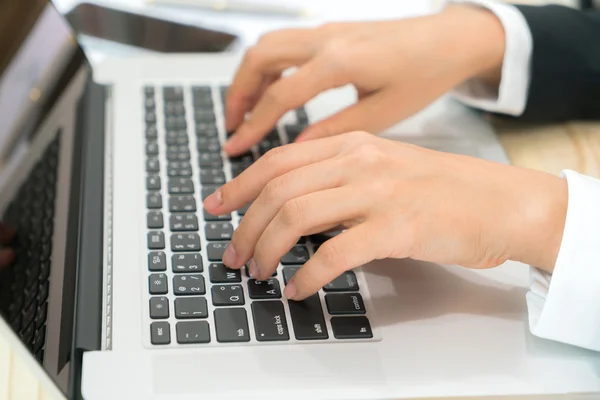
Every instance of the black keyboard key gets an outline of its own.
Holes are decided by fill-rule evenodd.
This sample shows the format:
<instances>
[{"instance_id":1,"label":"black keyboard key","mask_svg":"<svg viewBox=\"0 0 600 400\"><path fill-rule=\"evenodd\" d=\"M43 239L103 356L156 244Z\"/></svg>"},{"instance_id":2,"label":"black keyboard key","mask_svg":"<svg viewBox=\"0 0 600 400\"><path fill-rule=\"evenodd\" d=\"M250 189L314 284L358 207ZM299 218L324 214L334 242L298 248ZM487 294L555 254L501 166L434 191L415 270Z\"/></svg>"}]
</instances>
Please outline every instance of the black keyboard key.
<instances>
[{"instance_id":1,"label":"black keyboard key","mask_svg":"<svg viewBox=\"0 0 600 400\"><path fill-rule=\"evenodd\" d=\"M151 343L155 345L165 345L170 344L170 326L168 322L164 322L155 322L151 323Z\"/></svg>"},{"instance_id":2,"label":"black keyboard key","mask_svg":"<svg viewBox=\"0 0 600 400\"><path fill-rule=\"evenodd\" d=\"M169 194L190 194L194 193L194 184L192 179L188 178L170 178L168 184Z\"/></svg>"},{"instance_id":3,"label":"black keyboard key","mask_svg":"<svg viewBox=\"0 0 600 400\"><path fill-rule=\"evenodd\" d=\"M190 195L178 195L176 196L171 196L169 200L169 210L172 212L196 212L196 202L194 197Z\"/></svg>"},{"instance_id":4,"label":"black keyboard key","mask_svg":"<svg viewBox=\"0 0 600 400\"><path fill-rule=\"evenodd\" d=\"M196 137L199 138L207 138L218 139L218 130L216 126L214 124L210 123L200 122L201 123L196 123L195 132L196 130Z\"/></svg>"},{"instance_id":5,"label":"black keyboard key","mask_svg":"<svg viewBox=\"0 0 600 400\"><path fill-rule=\"evenodd\" d=\"M155 172L160 172L160 163L158 159L156 158L152 158L152 157L147 159L146 164L146 171L150 173Z\"/></svg>"},{"instance_id":6,"label":"black keyboard key","mask_svg":"<svg viewBox=\"0 0 600 400\"><path fill-rule=\"evenodd\" d=\"M233 233L233 225L228 222L210 222L205 225L205 233L207 240L231 240Z\"/></svg>"},{"instance_id":7,"label":"black keyboard key","mask_svg":"<svg viewBox=\"0 0 600 400\"><path fill-rule=\"evenodd\" d=\"M362 297L359 293L331 293L325 295L325 299L329 313L330 315L351 314L365 314L366 312L365 306Z\"/></svg>"},{"instance_id":8,"label":"black keyboard key","mask_svg":"<svg viewBox=\"0 0 600 400\"><path fill-rule=\"evenodd\" d=\"M249 166L247 166L243 164L234 164L233 166L232 164L231 170L233 178L235 178L242 174Z\"/></svg>"},{"instance_id":9,"label":"black keyboard key","mask_svg":"<svg viewBox=\"0 0 600 400\"><path fill-rule=\"evenodd\" d=\"M148 125L147 124L145 131L145 135L147 139L155 139L158 137L156 125L152 123Z\"/></svg>"},{"instance_id":10,"label":"black keyboard key","mask_svg":"<svg viewBox=\"0 0 600 400\"><path fill-rule=\"evenodd\" d=\"M165 248L165 242L164 233L160 231L152 231L147 234L147 236L148 248L152 250L161 250Z\"/></svg>"},{"instance_id":11,"label":"black keyboard key","mask_svg":"<svg viewBox=\"0 0 600 400\"><path fill-rule=\"evenodd\" d=\"M221 148L219 140L217 138L213 138L201 136L197 136L197 149L199 153L207 152L211 153L215 153L220 152Z\"/></svg>"},{"instance_id":12,"label":"black keyboard key","mask_svg":"<svg viewBox=\"0 0 600 400\"><path fill-rule=\"evenodd\" d=\"M293 143L302 132L306 129L306 125L302 124L290 124L284 126L284 129L287 134L289 143Z\"/></svg>"},{"instance_id":13,"label":"black keyboard key","mask_svg":"<svg viewBox=\"0 0 600 400\"><path fill-rule=\"evenodd\" d=\"M34 319L37 309L37 303L38 302L34 301L22 311L22 326L26 326L32 323Z\"/></svg>"},{"instance_id":14,"label":"black keyboard key","mask_svg":"<svg viewBox=\"0 0 600 400\"><path fill-rule=\"evenodd\" d=\"M161 181L159 176L155 175L151 175L146 178L146 189L149 190L160 190L161 188Z\"/></svg>"},{"instance_id":15,"label":"black keyboard key","mask_svg":"<svg viewBox=\"0 0 600 400\"><path fill-rule=\"evenodd\" d=\"M40 285L38 296L38 299L37 299L39 303L43 303L47 301L49 290L49 281L48 283L47 281Z\"/></svg>"},{"instance_id":16,"label":"black keyboard key","mask_svg":"<svg viewBox=\"0 0 600 400\"><path fill-rule=\"evenodd\" d=\"M36 331L34 335L32 344L31 349L33 353L36 353L41 350L44 345L45 341L45 327L42 327Z\"/></svg>"},{"instance_id":17,"label":"black keyboard key","mask_svg":"<svg viewBox=\"0 0 600 400\"><path fill-rule=\"evenodd\" d=\"M180 231L198 231L199 228L198 223L198 219L195 214L172 214L170 218L170 229L175 232Z\"/></svg>"},{"instance_id":18,"label":"black keyboard key","mask_svg":"<svg viewBox=\"0 0 600 400\"><path fill-rule=\"evenodd\" d=\"M210 332L209 325L207 321L187 321L185 322L179 322L176 324L177 342L180 344L187 344L210 343Z\"/></svg>"},{"instance_id":19,"label":"black keyboard key","mask_svg":"<svg viewBox=\"0 0 600 400\"><path fill-rule=\"evenodd\" d=\"M185 107L183 101L171 101L164 103L164 113L168 115L184 115L185 113Z\"/></svg>"},{"instance_id":20,"label":"black keyboard key","mask_svg":"<svg viewBox=\"0 0 600 400\"><path fill-rule=\"evenodd\" d=\"M168 86L163 88L163 98L165 102L182 101L183 101L183 88L180 86Z\"/></svg>"},{"instance_id":21,"label":"black keyboard key","mask_svg":"<svg viewBox=\"0 0 600 400\"><path fill-rule=\"evenodd\" d=\"M331 318L331 323L334 336L337 339L364 339L373 337L372 330L368 318L363 316L357 316L355 317L335 317Z\"/></svg>"},{"instance_id":22,"label":"black keyboard key","mask_svg":"<svg viewBox=\"0 0 600 400\"><path fill-rule=\"evenodd\" d=\"M267 138L262 141L258 144L258 150L261 156L265 154L270 150L276 147L278 147L282 145L281 141L280 141L279 137L275 138L271 138L271 139Z\"/></svg>"},{"instance_id":23,"label":"black keyboard key","mask_svg":"<svg viewBox=\"0 0 600 400\"><path fill-rule=\"evenodd\" d=\"M26 327L21 331L21 337L24 343L28 346L29 346L33 339L34 332L35 332L33 323L27 324L23 323L22 326Z\"/></svg>"},{"instance_id":24,"label":"black keyboard key","mask_svg":"<svg viewBox=\"0 0 600 400\"><path fill-rule=\"evenodd\" d=\"M166 140L166 144L169 145L188 145L189 143L189 139L185 131L181 131L185 134L181 135L182 134L176 134L168 135ZM171 131L169 133L173 132L175 133L179 131Z\"/></svg>"},{"instance_id":25,"label":"black keyboard key","mask_svg":"<svg viewBox=\"0 0 600 400\"><path fill-rule=\"evenodd\" d=\"M242 308L222 308L214 310L215 327L216 331L217 341L222 343L231 342L248 342L250 340L246 310Z\"/></svg>"},{"instance_id":26,"label":"black keyboard key","mask_svg":"<svg viewBox=\"0 0 600 400\"><path fill-rule=\"evenodd\" d=\"M206 186L202 188L201 192L203 201L209 196L215 192L218 188L219 187L208 186Z\"/></svg>"},{"instance_id":27,"label":"black keyboard key","mask_svg":"<svg viewBox=\"0 0 600 400\"><path fill-rule=\"evenodd\" d=\"M300 265L305 264L308 260L309 256L307 248L303 246L294 246L281 260L282 265Z\"/></svg>"},{"instance_id":28,"label":"black keyboard key","mask_svg":"<svg viewBox=\"0 0 600 400\"><path fill-rule=\"evenodd\" d=\"M149 279L149 290L150 294L157 295L162 295L168 293L168 289L167 276L163 272L158 274L151 274L148 279Z\"/></svg>"},{"instance_id":29,"label":"black keyboard key","mask_svg":"<svg viewBox=\"0 0 600 400\"><path fill-rule=\"evenodd\" d=\"M153 297L149 299L150 315L150 319L165 319L169 318L169 302L167 297Z\"/></svg>"},{"instance_id":30,"label":"black keyboard key","mask_svg":"<svg viewBox=\"0 0 600 400\"><path fill-rule=\"evenodd\" d=\"M186 297L182 298L175 298L175 315L177 319L183 319L206 318L208 317L208 308L206 299L203 297Z\"/></svg>"},{"instance_id":31,"label":"black keyboard key","mask_svg":"<svg viewBox=\"0 0 600 400\"><path fill-rule=\"evenodd\" d=\"M47 303L44 303L44 304L40 306L38 310L34 320L35 328L38 329L46 322L47 316Z\"/></svg>"},{"instance_id":32,"label":"black keyboard key","mask_svg":"<svg viewBox=\"0 0 600 400\"><path fill-rule=\"evenodd\" d=\"M216 119L215 115L212 109L201 108L197 108L194 112L194 117L197 122L213 123L217 120Z\"/></svg>"},{"instance_id":33,"label":"black keyboard key","mask_svg":"<svg viewBox=\"0 0 600 400\"><path fill-rule=\"evenodd\" d=\"M200 170L200 181L202 185L213 184L220 185L224 184L226 180L224 172L220 169L214 168L205 168Z\"/></svg>"},{"instance_id":34,"label":"black keyboard key","mask_svg":"<svg viewBox=\"0 0 600 400\"><path fill-rule=\"evenodd\" d=\"M186 161L190 160L190 152L187 146L169 146L167 149L167 159L169 162L174 161Z\"/></svg>"},{"instance_id":35,"label":"black keyboard key","mask_svg":"<svg viewBox=\"0 0 600 400\"><path fill-rule=\"evenodd\" d=\"M327 292L353 291L358 291L359 287L356 276L353 271L347 271L323 287L323 290Z\"/></svg>"},{"instance_id":36,"label":"black keyboard key","mask_svg":"<svg viewBox=\"0 0 600 400\"><path fill-rule=\"evenodd\" d=\"M286 285L300 268L301 267L284 267L283 269L283 273L284 281Z\"/></svg>"},{"instance_id":37,"label":"black keyboard key","mask_svg":"<svg viewBox=\"0 0 600 400\"><path fill-rule=\"evenodd\" d=\"M147 111L145 114L145 119L146 123L150 124L156 122L156 113L153 111Z\"/></svg>"},{"instance_id":38,"label":"black keyboard key","mask_svg":"<svg viewBox=\"0 0 600 400\"><path fill-rule=\"evenodd\" d=\"M178 115L174 115L172 116L166 116L165 121L165 128L168 130L179 130L186 129L187 127L187 122L185 116Z\"/></svg>"},{"instance_id":39,"label":"black keyboard key","mask_svg":"<svg viewBox=\"0 0 600 400\"><path fill-rule=\"evenodd\" d=\"M147 194L147 208L150 209L158 209L162 208L162 197L160 193L156 192L151 192Z\"/></svg>"},{"instance_id":40,"label":"black keyboard key","mask_svg":"<svg viewBox=\"0 0 600 400\"><path fill-rule=\"evenodd\" d=\"M146 155L153 156L159 155L158 154L159 150L158 143L155 141L148 141L146 144Z\"/></svg>"},{"instance_id":41,"label":"black keyboard key","mask_svg":"<svg viewBox=\"0 0 600 400\"><path fill-rule=\"evenodd\" d=\"M229 243L228 242L224 242L218 243L219 242L215 243L209 243L207 246L208 259L211 261L222 261L222 259L224 252L226 248Z\"/></svg>"},{"instance_id":42,"label":"black keyboard key","mask_svg":"<svg viewBox=\"0 0 600 400\"><path fill-rule=\"evenodd\" d=\"M150 229L160 229L164 227L163 216L162 212L158 211L152 211L147 213L147 228Z\"/></svg>"},{"instance_id":43,"label":"black keyboard key","mask_svg":"<svg viewBox=\"0 0 600 400\"><path fill-rule=\"evenodd\" d=\"M248 287L249 295L251 299L276 299L281 298L281 293L280 286L278 280L273 278L270 278L264 281L258 281L255 279L250 279L248 282Z\"/></svg>"},{"instance_id":44,"label":"black keyboard key","mask_svg":"<svg viewBox=\"0 0 600 400\"><path fill-rule=\"evenodd\" d=\"M172 178L173 177L188 177L192 176L192 171L191 167L183 168L179 168L169 165L167 172L168 176ZM181 163L188 163L188 161L184 161Z\"/></svg>"},{"instance_id":45,"label":"black keyboard key","mask_svg":"<svg viewBox=\"0 0 600 400\"><path fill-rule=\"evenodd\" d=\"M173 255L171 259L173 272L177 273L192 272L203 272L203 264L201 255L198 253L189 253L187 254L177 254Z\"/></svg>"},{"instance_id":46,"label":"black keyboard key","mask_svg":"<svg viewBox=\"0 0 600 400\"><path fill-rule=\"evenodd\" d=\"M211 288L211 290L213 305L218 306L245 305L245 300L242 287L241 285L216 285Z\"/></svg>"},{"instance_id":47,"label":"black keyboard key","mask_svg":"<svg viewBox=\"0 0 600 400\"><path fill-rule=\"evenodd\" d=\"M222 167L223 164L221 156L219 153L201 153L198 159L200 168L217 168Z\"/></svg>"},{"instance_id":48,"label":"black keyboard key","mask_svg":"<svg viewBox=\"0 0 600 400\"><path fill-rule=\"evenodd\" d=\"M175 294L184 296L203 295L206 293L205 284L203 276L199 274L190 274L188 275L176 275L173 279L173 289Z\"/></svg>"},{"instance_id":49,"label":"black keyboard key","mask_svg":"<svg viewBox=\"0 0 600 400\"><path fill-rule=\"evenodd\" d=\"M237 210L237 212L240 216L244 216L246 214L252 203L249 203L247 204L241 208Z\"/></svg>"},{"instance_id":50,"label":"black keyboard key","mask_svg":"<svg viewBox=\"0 0 600 400\"><path fill-rule=\"evenodd\" d=\"M231 214L225 214L217 216L209 213L205 210L203 210L204 218L205 221L231 221Z\"/></svg>"},{"instance_id":51,"label":"black keyboard key","mask_svg":"<svg viewBox=\"0 0 600 400\"><path fill-rule=\"evenodd\" d=\"M163 271L167 270L166 257L165 253L161 251L151 252L148 255L148 267L149 271Z\"/></svg>"},{"instance_id":52,"label":"black keyboard key","mask_svg":"<svg viewBox=\"0 0 600 400\"><path fill-rule=\"evenodd\" d=\"M318 294L315 294L302 301L295 301L289 300L288 304L296 339L299 340L309 340L328 339L328 335L320 299Z\"/></svg>"},{"instance_id":53,"label":"black keyboard key","mask_svg":"<svg viewBox=\"0 0 600 400\"><path fill-rule=\"evenodd\" d=\"M283 305L280 301L262 301L260 302L253 302L251 306L253 316L256 339L259 341L284 341L289 340L289 333Z\"/></svg>"},{"instance_id":54,"label":"black keyboard key","mask_svg":"<svg viewBox=\"0 0 600 400\"><path fill-rule=\"evenodd\" d=\"M254 162L254 158L251 152L247 152L238 156L232 157L229 160L232 165L237 165L241 164L244 165L249 166Z\"/></svg>"},{"instance_id":55,"label":"black keyboard key","mask_svg":"<svg viewBox=\"0 0 600 400\"><path fill-rule=\"evenodd\" d=\"M224 264L218 263L211 263L209 266L209 271L210 279L211 283L237 283L241 282L241 275L240 270L236 270L227 268Z\"/></svg>"},{"instance_id":56,"label":"black keyboard key","mask_svg":"<svg viewBox=\"0 0 600 400\"><path fill-rule=\"evenodd\" d=\"M201 248L200 238L198 234L194 233L188 233L186 234L175 234L171 235L171 249L173 252L190 251L199 251Z\"/></svg>"},{"instance_id":57,"label":"black keyboard key","mask_svg":"<svg viewBox=\"0 0 600 400\"><path fill-rule=\"evenodd\" d=\"M302 124L306 125L309 124L309 120L308 115L304 107L301 107L296 110L296 116L298 124Z\"/></svg>"}]
</instances>

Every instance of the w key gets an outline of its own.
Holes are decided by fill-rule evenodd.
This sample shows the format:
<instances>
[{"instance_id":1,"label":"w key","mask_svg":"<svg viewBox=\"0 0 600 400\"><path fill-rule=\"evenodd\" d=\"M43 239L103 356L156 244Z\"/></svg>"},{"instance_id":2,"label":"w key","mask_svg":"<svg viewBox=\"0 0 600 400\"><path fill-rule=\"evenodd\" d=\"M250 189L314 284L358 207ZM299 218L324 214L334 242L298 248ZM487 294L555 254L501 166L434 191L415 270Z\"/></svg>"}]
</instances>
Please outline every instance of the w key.
<instances>
[{"instance_id":1,"label":"w key","mask_svg":"<svg viewBox=\"0 0 600 400\"><path fill-rule=\"evenodd\" d=\"M289 340L289 334L283 304L279 301L259 301L252 303L252 309L256 339L259 341L282 341Z\"/></svg>"}]
</instances>

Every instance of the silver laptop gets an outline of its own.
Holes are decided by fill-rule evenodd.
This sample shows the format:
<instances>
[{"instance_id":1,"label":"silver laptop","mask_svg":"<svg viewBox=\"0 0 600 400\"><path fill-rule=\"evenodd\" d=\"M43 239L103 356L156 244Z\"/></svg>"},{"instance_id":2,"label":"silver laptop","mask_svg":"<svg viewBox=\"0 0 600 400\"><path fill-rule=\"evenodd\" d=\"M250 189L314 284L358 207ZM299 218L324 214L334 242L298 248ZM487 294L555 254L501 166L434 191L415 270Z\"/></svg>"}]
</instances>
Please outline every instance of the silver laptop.
<instances>
[{"instance_id":1,"label":"silver laptop","mask_svg":"<svg viewBox=\"0 0 600 400\"><path fill-rule=\"evenodd\" d=\"M456 267L387 259L343 274L304 302L290 302L281 294L286 282L329 236L321 235L300 238L268 281L250 280L245 269L233 272L222 265L221 256L246 208L218 218L202 210L203 198L248 167L266 151L290 142L303 128L354 101L353 92L346 88L325 93L297 110L290 111L253 151L230 160L220 149L226 138L222 111L225 94L240 55L174 55L157 58L149 56L112 60L92 70L63 18L49 5L38 13L32 9L26 20L34 22L23 40L14 43L12 57L0 72L0 147L5 158L0 176L0 207L3 222L17 230L15 263L0 272L0 309L3 319L52 381L68 398L219 399L384 399L418 397L585 392L598 388L598 376L590 372L591 354L533 338L528 332L525 299L528 272L524 266L510 263L492 271L470 271ZM381 134L432 148L507 162L495 135L480 115L444 97L426 110Z\"/></svg>"}]
</instances>

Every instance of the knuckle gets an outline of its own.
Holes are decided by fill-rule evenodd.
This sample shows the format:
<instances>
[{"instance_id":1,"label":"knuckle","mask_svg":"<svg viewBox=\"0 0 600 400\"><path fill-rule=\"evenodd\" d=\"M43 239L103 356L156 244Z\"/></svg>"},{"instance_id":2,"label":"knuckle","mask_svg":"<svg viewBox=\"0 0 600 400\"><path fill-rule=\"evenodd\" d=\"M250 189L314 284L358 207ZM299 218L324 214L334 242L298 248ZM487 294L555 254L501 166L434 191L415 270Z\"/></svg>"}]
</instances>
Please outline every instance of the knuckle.
<instances>
[{"instance_id":1,"label":"knuckle","mask_svg":"<svg viewBox=\"0 0 600 400\"><path fill-rule=\"evenodd\" d=\"M351 154L354 160L362 165L366 167L379 167L381 164L385 156L384 152L380 150L376 144L367 142L361 144L354 149Z\"/></svg>"},{"instance_id":2,"label":"knuckle","mask_svg":"<svg viewBox=\"0 0 600 400\"><path fill-rule=\"evenodd\" d=\"M282 224L286 226L291 226L298 225L302 221L304 221L305 211L303 206L298 200L294 199L285 203L280 210L279 215Z\"/></svg>"},{"instance_id":3,"label":"knuckle","mask_svg":"<svg viewBox=\"0 0 600 400\"><path fill-rule=\"evenodd\" d=\"M262 156L260 160L265 164L268 169L273 169L278 167L281 161L285 160L285 155L288 149L284 146L280 146L274 148L270 150Z\"/></svg>"},{"instance_id":4,"label":"knuckle","mask_svg":"<svg viewBox=\"0 0 600 400\"><path fill-rule=\"evenodd\" d=\"M271 203L283 196L286 190L287 182L286 178L282 177L277 177L269 182L265 187L263 191L264 196L263 197L264 202Z\"/></svg>"},{"instance_id":5,"label":"knuckle","mask_svg":"<svg viewBox=\"0 0 600 400\"><path fill-rule=\"evenodd\" d=\"M337 241L333 240L329 240L320 247L318 251L325 267L335 270L340 272L345 269L346 262L345 257L345 252L341 248Z\"/></svg>"}]
</instances>

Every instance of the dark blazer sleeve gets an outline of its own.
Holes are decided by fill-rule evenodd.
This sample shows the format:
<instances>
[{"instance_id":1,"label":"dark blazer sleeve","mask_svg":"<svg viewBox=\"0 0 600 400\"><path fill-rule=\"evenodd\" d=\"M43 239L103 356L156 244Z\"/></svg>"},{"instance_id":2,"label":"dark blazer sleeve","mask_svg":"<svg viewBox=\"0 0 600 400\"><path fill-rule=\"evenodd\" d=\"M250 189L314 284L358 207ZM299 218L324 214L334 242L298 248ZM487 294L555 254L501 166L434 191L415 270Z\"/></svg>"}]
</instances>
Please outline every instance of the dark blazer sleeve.
<instances>
[{"instance_id":1,"label":"dark blazer sleeve","mask_svg":"<svg viewBox=\"0 0 600 400\"><path fill-rule=\"evenodd\" d=\"M530 69L530 85L525 111L517 120L538 123L572 120L600 119L600 11L582 11L562 6L551 5L545 6L529 6L515 5L524 16L533 35L533 51Z\"/></svg>"}]
</instances>

